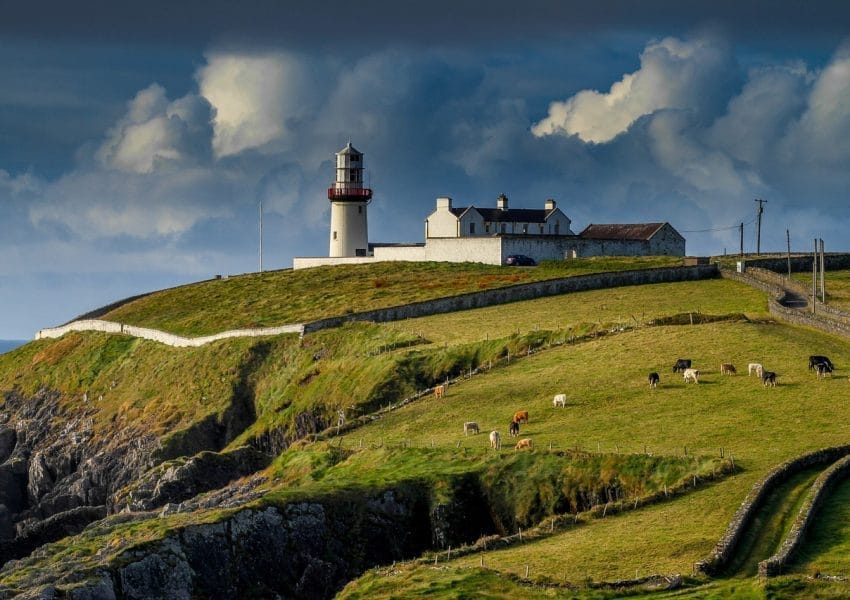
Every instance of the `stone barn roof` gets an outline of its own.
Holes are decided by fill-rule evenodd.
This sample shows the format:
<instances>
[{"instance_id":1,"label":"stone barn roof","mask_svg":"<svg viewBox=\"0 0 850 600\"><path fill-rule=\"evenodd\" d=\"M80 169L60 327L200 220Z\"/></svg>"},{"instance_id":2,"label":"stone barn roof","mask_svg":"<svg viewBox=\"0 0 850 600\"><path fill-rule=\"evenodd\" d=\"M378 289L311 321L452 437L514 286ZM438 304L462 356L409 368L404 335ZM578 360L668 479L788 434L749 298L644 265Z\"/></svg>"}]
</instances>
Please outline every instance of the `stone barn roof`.
<instances>
[{"instance_id":1,"label":"stone barn roof","mask_svg":"<svg viewBox=\"0 0 850 600\"><path fill-rule=\"evenodd\" d=\"M583 231L579 233L579 237L588 239L607 240L649 240L661 229L668 223L645 223L643 224L590 224Z\"/></svg>"}]
</instances>

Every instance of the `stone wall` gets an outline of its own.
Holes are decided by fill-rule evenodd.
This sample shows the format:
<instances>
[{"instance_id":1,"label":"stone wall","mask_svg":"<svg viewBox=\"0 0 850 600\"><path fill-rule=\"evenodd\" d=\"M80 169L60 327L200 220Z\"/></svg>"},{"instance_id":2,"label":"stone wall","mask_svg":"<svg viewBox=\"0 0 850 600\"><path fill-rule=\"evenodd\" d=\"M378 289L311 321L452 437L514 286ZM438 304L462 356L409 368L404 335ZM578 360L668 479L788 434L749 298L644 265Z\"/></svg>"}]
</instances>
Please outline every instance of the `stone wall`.
<instances>
[{"instance_id":1,"label":"stone wall","mask_svg":"<svg viewBox=\"0 0 850 600\"><path fill-rule=\"evenodd\" d=\"M338 326L347 321L387 322L477 308L595 289L635 285L708 279L717 277L719 272L717 264L686 267L664 267L649 269L592 274L524 284L397 306L324 319L304 324L304 333Z\"/></svg>"},{"instance_id":2,"label":"stone wall","mask_svg":"<svg viewBox=\"0 0 850 600\"><path fill-rule=\"evenodd\" d=\"M845 456L820 475L814 483L811 491L800 510L796 519L789 532L776 554L758 564L759 577L764 578L778 575L794 553L799 549L810 526L824 500L836 484L847 477L850 472L850 456Z\"/></svg>"},{"instance_id":3,"label":"stone wall","mask_svg":"<svg viewBox=\"0 0 850 600\"><path fill-rule=\"evenodd\" d=\"M129 335L158 342L175 347L198 347L217 340L236 337L253 337L277 335L289 333L303 334L303 325L299 324L286 325L277 327L231 330L207 336L188 338L153 329L100 320L80 320L59 327L42 329L36 334L35 339L57 338L71 331L96 331Z\"/></svg>"},{"instance_id":4,"label":"stone wall","mask_svg":"<svg viewBox=\"0 0 850 600\"><path fill-rule=\"evenodd\" d=\"M763 504L772 490L792 476L809 467L828 464L850 454L850 446L839 446L841 447L828 448L808 453L784 463L772 470L763 478L755 484L732 519L726 531L716 545L710 556L694 564L694 573L711 576L719 574L728 564L734 553L743 533Z\"/></svg>"},{"instance_id":5,"label":"stone wall","mask_svg":"<svg viewBox=\"0 0 850 600\"><path fill-rule=\"evenodd\" d=\"M292 324L276 327L232 330L195 338L188 338L153 329L139 327L102 320L88 320L76 321L60 327L41 329L34 339L55 338L71 331L98 331L131 335L177 347L197 347L217 340L235 337L250 337L295 333L302 334L339 326L348 321L387 322L477 308L581 291L614 287L717 278L719 271L716 264L685 267L670 267L592 274L549 280L469 293L455 296L327 318L303 324Z\"/></svg>"},{"instance_id":6,"label":"stone wall","mask_svg":"<svg viewBox=\"0 0 850 600\"><path fill-rule=\"evenodd\" d=\"M782 304L785 294L783 287L773 281L787 282L787 278L772 273L766 276L751 268L744 274L724 269L720 272L722 277L744 283L768 293L768 309L771 314L787 322L797 325L813 328L834 335L850 338L850 316L836 309L823 310L823 304L817 304L821 312L813 314L805 310L793 309ZM830 317L835 313L839 313L841 317Z\"/></svg>"},{"instance_id":7,"label":"stone wall","mask_svg":"<svg viewBox=\"0 0 850 600\"><path fill-rule=\"evenodd\" d=\"M786 257L770 257L760 258L745 258L747 267L758 267L779 273L787 273L788 267L788 261ZM850 254L846 253L825 253L825 266L827 270L833 270L850 269ZM792 272L812 272L812 257L810 253L809 255L792 255L791 260L791 268Z\"/></svg>"}]
</instances>

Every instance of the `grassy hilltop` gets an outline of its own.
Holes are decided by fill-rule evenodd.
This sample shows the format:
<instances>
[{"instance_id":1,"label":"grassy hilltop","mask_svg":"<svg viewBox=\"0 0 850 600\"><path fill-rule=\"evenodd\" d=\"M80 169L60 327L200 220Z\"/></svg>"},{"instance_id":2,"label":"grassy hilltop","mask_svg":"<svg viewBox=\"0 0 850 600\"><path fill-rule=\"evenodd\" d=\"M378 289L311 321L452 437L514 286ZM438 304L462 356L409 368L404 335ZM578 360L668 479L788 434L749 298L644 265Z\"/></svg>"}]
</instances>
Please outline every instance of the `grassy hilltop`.
<instances>
[{"instance_id":1,"label":"grassy hilltop","mask_svg":"<svg viewBox=\"0 0 850 600\"><path fill-rule=\"evenodd\" d=\"M720 279L591 291L386 324L355 323L310 335L224 340L196 349L177 349L128 337L82 332L32 343L0 357L0 388L6 392L9 419L26 418L13 397L36 398L47 389L59 392L51 427L66 427L82 415L91 420L89 444L106 452L134 433L157 440L146 467L109 496L111 505L132 507L145 497L152 509L111 516L0 570L0 592L31 590L48 583L66 587L122 567L177 533L231 520L245 508L284 507L306 501L352 511L350 539L369 536L370 498L401 497L422 508L432 531L400 553L409 561L381 564L347 584L341 597L559 597L620 595L592 583L678 573L687 576L679 597L839 597L850 594L847 584L808 580L808 574L848 575L846 508L850 483L836 488L787 576L761 585L754 579L756 563L776 550L817 471L805 471L774 493L728 572L714 580L689 579L693 563L709 553L753 484L775 466L806 451L850 442L845 416L850 368L850 341L772 321L764 294L735 282ZM519 269L473 265L378 265L239 276L156 293L116 309L103 318L193 335L246 326L277 325L505 285L588 272L670 264L665 260L607 259ZM169 498L185 508L162 516L150 483L197 464L223 464L247 445L273 455L270 464L257 472L240 472L195 497ZM511 415L522 408L531 414L520 435L534 440L533 452L515 452L506 428ZM805 360L813 353L829 355L839 370L832 379L816 380ZM779 387L765 388L745 371L747 362L761 362L779 374ZM704 375L696 386L669 371L677 357L691 358ZM457 377L444 398L416 394L434 385ZM659 389L650 391L644 380L650 370L662 374ZM503 449L489 449L489 430L501 431ZM735 362L738 376L720 376L720 362ZM482 434L464 436L463 422L478 421ZM522 528L525 538L503 546L493 536L516 536ZM552 396L565 392L567 407L553 408ZM347 425L335 436L339 409L345 412Z\"/></svg>"}]
</instances>

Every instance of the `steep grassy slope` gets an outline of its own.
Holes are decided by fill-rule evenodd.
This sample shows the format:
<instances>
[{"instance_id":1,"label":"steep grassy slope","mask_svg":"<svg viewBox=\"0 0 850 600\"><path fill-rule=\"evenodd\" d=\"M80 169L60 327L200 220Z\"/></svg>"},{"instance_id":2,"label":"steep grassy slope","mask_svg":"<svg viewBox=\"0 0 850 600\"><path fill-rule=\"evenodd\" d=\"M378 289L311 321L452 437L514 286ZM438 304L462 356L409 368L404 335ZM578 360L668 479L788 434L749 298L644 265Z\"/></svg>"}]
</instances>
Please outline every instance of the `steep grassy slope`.
<instances>
[{"instance_id":1,"label":"steep grassy slope","mask_svg":"<svg viewBox=\"0 0 850 600\"><path fill-rule=\"evenodd\" d=\"M527 563L536 574L580 583L588 576L598 579L631 578L638 574L690 572L691 564L708 553L752 484L771 467L806 450L848 442L843 417L844 407L834 401L848 385L845 379L817 381L807 369L806 356L817 347L846 365L850 359L850 344L812 332L773 324L726 323L641 330L540 353L451 388L447 398L414 403L346 437L345 444L407 443L413 446L457 444L475 448L487 445L486 436L464 436L460 427L465 420L477 420L485 432L495 428L504 434L514 409L529 409L532 421L521 429L521 436L532 437L537 448L559 448L680 455L730 453L744 472L677 501L626 514L523 546L486 553L488 567L521 575ZM779 387L764 389L754 377L720 377L716 365L729 359L742 366L749 360L760 360L781 374ZM705 373L699 385L686 385L668 370L676 356L689 356ZM643 377L651 369L662 373L662 386L655 392L648 390ZM568 393L567 409L552 408L551 397L560 392ZM456 560L460 566L471 567L478 564L479 556Z\"/></svg>"},{"instance_id":2,"label":"steep grassy slope","mask_svg":"<svg viewBox=\"0 0 850 600\"><path fill-rule=\"evenodd\" d=\"M208 281L154 293L110 311L102 319L160 329L182 335L197 336L230 329L282 325L377 308L397 305L521 283L589 273L679 265L681 260L674 257L601 257L597 259L545 263L535 268L498 267L474 263L409 263L400 268L397 262L327 267L293 271L289 270L236 276L225 279Z\"/></svg>"}]
</instances>

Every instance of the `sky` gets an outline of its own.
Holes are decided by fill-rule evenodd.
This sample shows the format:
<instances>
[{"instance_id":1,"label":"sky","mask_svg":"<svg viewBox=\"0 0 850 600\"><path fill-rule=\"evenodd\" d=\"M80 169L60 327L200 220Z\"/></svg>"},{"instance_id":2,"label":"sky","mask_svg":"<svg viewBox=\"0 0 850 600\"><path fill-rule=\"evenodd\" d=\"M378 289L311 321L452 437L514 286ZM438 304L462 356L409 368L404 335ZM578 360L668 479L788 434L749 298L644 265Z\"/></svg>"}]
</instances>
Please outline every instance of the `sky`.
<instances>
[{"instance_id":1,"label":"sky","mask_svg":"<svg viewBox=\"0 0 850 600\"><path fill-rule=\"evenodd\" d=\"M327 188L334 178L333 157L349 140L365 155L366 178L375 195L369 209L370 242L421 242L436 196L451 196L456 205L494 206L497 195L506 193L512 207L537 208L553 197L578 232L590 223L669 222L686 237L688 255L738 253L743 222L745 252L756 252L756 199L765 199L760 250L785 250L787 230L794 250L808 250L821 237L828 251L850 250L850 3L830 1L576 1L436 0L420 3L379 0L306 2L250 1L32 2L4 3L0 31L0 339L30 339L36 331L129 295L226 274L259 270L259 206L263 206L263 268L290 268L293 256L327 255L329 231Z\"/></svg>"}]
</instances>

